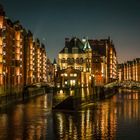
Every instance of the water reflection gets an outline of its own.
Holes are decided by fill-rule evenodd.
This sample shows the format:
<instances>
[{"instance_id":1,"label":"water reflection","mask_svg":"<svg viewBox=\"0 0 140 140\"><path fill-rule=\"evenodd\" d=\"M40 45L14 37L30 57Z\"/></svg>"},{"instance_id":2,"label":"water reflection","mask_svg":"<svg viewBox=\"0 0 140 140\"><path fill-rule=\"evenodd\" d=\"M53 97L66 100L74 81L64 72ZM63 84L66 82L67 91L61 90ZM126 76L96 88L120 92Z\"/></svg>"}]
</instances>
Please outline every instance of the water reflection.
<instances>
[{"instance_id":1,"label":"water reflection","mask_svg":"<svg viewBox=\"0 0 140 140\"><path fill-rule=\"evenodd\" d=\"M55 140L53 139L60 140L94 140L92 139L101 140L108 140L108 139L112 140L117 139L122 140L127 139L140 139L139 131L140 129L140 92L133 90L120 90L118 94L109 99L95 103L89 106L82 108L82 110L70 112L66 111L65 112L61 111L50 111L52 104L52 95L48 94L36 98L26 102L11 106L5 110L1 111L0 116L0 140ZM71 90L69 93L73 96L73 95L80 96L81 101L85 100L86 101L90 100L91 93L90 89L81 89L81 91L75 91Z\"/></svg>"},{"instance_id":2,"label":"water reflection","mask_svg":"<svg viewBox=\"0 0 140 140\"><path fill-rule=\"evenodd\" d=\"M105 139L137 139L140 137L139 134L140 126L136 125L137 122L140 122L139 120L140 114L139 107L140 109L140 101L139 103L140 96L138 91L134 90L120 90L119 93L114 96L110 99L104 100L106 101L101 101L97 103L97 106L92 106L85 108L78 112L54 112L53 115L54 124L55 128L55 132L57 139L63 140L64 139L72 139L85 140L100 139L104 140ZM89 98L85 95L90 95L90 89L89 91L87 90L81 89L81 101ZM135 131L131 130L129 133L129 131L132 126Z\"/></svg>"},{"instance_id":3,"label":"water reflection","mask_svg":"<svg viewBox=\"0 0 140 140\"><path fill-rule=\"evenodd\" d=\"M73 101L74 105L72 105L76 108L77 108L83 103L89 102L93 102L95 98L93 98L97 95L95 95L92 88L78 88L76 89L67 89L61 90L63 89L57 90L58 91L54 92L53 97L54 95L53 100L53 107L54 107L61 102L70 96L72 96L74 100Z\"/></svg>"},{"instance_id":4,"label":"water reflection","mask_svg":"<svg viewBox=\"0 0 140 140\"><path fill-rule=\"evenodd\" d=\"M30 102L28 103L20 104L9 107L5 110L2 111L0 117L0 139L5 140L24 140L22 139L28 140L32 140L36 139L38 140L42 139L46 139L46 131L49 124L48 125L48 120L51 116L50 111L52 104L51 99L52 101L50 94L46 94L48 95L38 97L38 98L30 100Z\"/></svg>"},{"instance_id":5,"label":"water reflection","mask_svg":"<svg viewBox=\"0 0 140 140\"><path fill-rule=\"evenodd\" d=\"M117 100L121 102L120 105L119 107L118 105L118 113L119 117L123 118L125 120L130 119L130 120L134 119L138 120L140 117L140 95L138 91L134 90L128 90L124 89L126 90L121 90L119 95L116 97L118 97Z\"/></svg>"},{"instance_id":6,"label":"water reflection","mask_svg":"<svg viewBox=\"0 0 140 140\"><path fill-rule=\"evenodd\" d=\"M109 139L114 139L116 134L116 121L117 123L116 112L115 113L114 109L110 109L111 103L112 102L106 102L103 106L101 103L97 111L95 108L88 108L84 110L77 112L73 112L69 113L65 112L66 113L60 112L54 112L53 117L55 127L55 131L58 139L62 140L64 139L83 140L102 139L106 139L109 137L111 138Z\"/></svg>"}]
</instances>

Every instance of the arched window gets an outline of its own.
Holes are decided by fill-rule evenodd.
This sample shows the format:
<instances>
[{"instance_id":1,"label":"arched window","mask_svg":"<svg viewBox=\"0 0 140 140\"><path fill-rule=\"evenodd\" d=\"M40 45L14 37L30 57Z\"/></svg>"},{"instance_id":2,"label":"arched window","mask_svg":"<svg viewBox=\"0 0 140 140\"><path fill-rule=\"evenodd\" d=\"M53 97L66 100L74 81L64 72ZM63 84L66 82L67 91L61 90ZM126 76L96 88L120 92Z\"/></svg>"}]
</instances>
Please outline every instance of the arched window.
<instances>
[{"instance_id":1,"label":"arched window","mask_svg":"<svg viewBox=\"0 0 140 140\"><path fill-rule=\"evenodd\" d=\"M71 58L71 63L74 63L74 58Z\"/></svg>"},{"instance_id":2,"label":"arched window","mask_svg":"<svg viewBox=\"0 0 140 140\"><path fill-rule=\"evenodd\" d=\"M86 62L89 62L89 59L87 57Z\"/></svg>"},{"instance_id":3,"label":"arched window","mask_svg":"<svg viewBox=\"0 0 140 140\"><path fill-rule=\"evenodd\" d=\"M65 63L65 58L64 58L60 61L63 63Z\"/></svg>"},{"instance_id":4,"label":"arched window","mask_svg":"<svg viewBox=\"0 0 140 140\"><path fill-rule=\"evenodd\" d=\"M84 62L83 58L80 58L79 63L83 63Z\"/></svg>"},{"instance_id":5,"label":"arched window","mask_svg":"<svg viewBox=\"0 0 140 140\"><path fill-rule=\"evenodd\" d=\"M79 63L79 58L76 58L76 63Z\"/></svg>"},{"instance_id":6,"label":"arched window","mask_svg":"<svg viewBox=\"0 0 140 140\"><path fill-rule=\"evenodd\" d=\"M70 61L70 58L67 58L67 63L70 63L71 59Z\"/></svg>"}]
</instances>

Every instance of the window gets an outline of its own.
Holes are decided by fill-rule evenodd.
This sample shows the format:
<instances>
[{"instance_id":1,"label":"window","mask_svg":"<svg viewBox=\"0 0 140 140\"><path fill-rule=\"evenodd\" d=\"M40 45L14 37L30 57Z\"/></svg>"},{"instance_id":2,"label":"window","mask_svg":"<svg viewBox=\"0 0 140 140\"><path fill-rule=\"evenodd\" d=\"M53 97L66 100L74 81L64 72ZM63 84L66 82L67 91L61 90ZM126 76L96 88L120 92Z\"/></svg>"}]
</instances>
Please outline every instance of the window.
<instances>
[{"instance_id":1,"label":"window","mask_svg":"<svg viewBox=\"0 0 140 140\"><path fill-rule=\"evenodd\" d=\"M71 86L75 86L76 82L75 80L70 80L70 84Z\"/></svg>"},{"instance_id":2,"label":"window","mask_svg":"<svg viewBox=\"0 0 140 140\"><path fill-rule=\"evenodd\" d=\"M79 58L76 58L76 63L79 63Z\"/></svg>"},{"instance_id":3,"label":"window","mask_svg":"<svg viewBox=\"0 0 140 140\"><path fill-rule=\"evenodd\" d=\"M0 45L2 45L2 41L3 43L1 36L0 38Z\"/></svg>"},{"instance_id":4,"label":"window","mask_svg":"<svg viewBox=\"0 0 140 140\"><path fill-rule=\"evenodd\" d=\"M79 63L83 63L84 62L82 57L81 59L80 57Z\"/></svg>"},{"instance_id":5,"label":"window","mask_svg":"<svg viewBox=\"0 0 140 140\"><path fill-rule=\"evenodd\" d=\"M68 53L68 48L65 48L64 51L66 53Z\"/></svg>"},{"instance_id":6,"label":"window","mask_svg":"<svg viewBox=\"0 0 140 140\"><path fill-rule=\"evenodd\" d=\"M79 70L82 71L83 71L83 67L80 67Z\"/></svg>"},{"instance_id":7,"label":"window","mask_svg":"<svg viewBox=\"0 0 140 140\"><path fill-rule=\"evenodd\" d=\"M70 58L67 58L67 63L70 63Z\"/></svg>"},{"instance_id":8,"label":"window","mask_svg":"<svg viewBox=\"0 0 140 140\"><path fill-rule=\"evenodd\" d=\"M73 74L71 72L70 77L73 77Z\"/></svg>"},{"instance_id":9,"label":"window","mask_svg":"<svg viewBox=\"0 0 140 140\"><path fill-rule=\"evenodd\" d=\"M0 62L4 61L3 60L3 58L1 54L0 56Z\"/></svg>"},{"instance_id":10,"label":"window","mask_svg":"<svg viewBox=\"0 0 140 140\"><path fill-rule=\"evenodd\" d=\"M74 58L71 58L71 63L74 63Z\"/></svg>"},{"instance_id":11,"label":"window","mask_svg":"<svg viewBox=\"0 0 140 140\"><path fill-rule=\"evenodd\" d=\"M3 68L2 64L0 64L0 74L2 74Z\"/></svg>"},{"instance_id":12,"label":"window","mask_svg":"<svg viewBox=\"0 0 140 140\"><path fill-rule=\"evenodd\" d=\"M7 52L3 51L3 55L6 55L6 53Z\"/></svg>"},{"instance_id":13,"label":"window","mask_svg":"<svg viewBox=\"0 0 140 140\"><path fill-rule=\"evenodd\" d=\"M72 53L78 53L78 48L77 47L73 47L72 49Z\"/></svg>"},{"instance_id":14,"label":"window","mask_svg":"<svg viewBox=\"0 0 140 140\"><path fill-rule=\"evenodd\" d=\"M64 58L60 61L63 63L65 63L65 58Z\"/></svg>"}]
</instances>

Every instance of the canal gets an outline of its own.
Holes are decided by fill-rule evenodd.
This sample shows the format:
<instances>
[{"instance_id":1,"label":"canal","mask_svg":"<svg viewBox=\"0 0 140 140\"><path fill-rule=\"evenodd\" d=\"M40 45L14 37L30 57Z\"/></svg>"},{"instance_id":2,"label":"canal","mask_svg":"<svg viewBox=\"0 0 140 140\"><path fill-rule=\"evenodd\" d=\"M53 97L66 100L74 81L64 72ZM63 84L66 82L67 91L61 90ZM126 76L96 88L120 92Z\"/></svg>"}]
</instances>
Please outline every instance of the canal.
<instances>
[{"instance_id":1,"label":"canal","mask_svg":"<svg viewBox=\"0 0 140 140\"><path fill-rule=\"evenodd\" d=\"M91 104L78 111L69 112L69 111L51 111L52 103L52 98L51 94L42 95L30 100L13 105L10 106L0 111L0 140L95 140L115 140L113 139L122 140L140 140L140 92L133 90L119 90L119 92L109 99L103 100L99 102Z\"/></svg>"}]
</instances>

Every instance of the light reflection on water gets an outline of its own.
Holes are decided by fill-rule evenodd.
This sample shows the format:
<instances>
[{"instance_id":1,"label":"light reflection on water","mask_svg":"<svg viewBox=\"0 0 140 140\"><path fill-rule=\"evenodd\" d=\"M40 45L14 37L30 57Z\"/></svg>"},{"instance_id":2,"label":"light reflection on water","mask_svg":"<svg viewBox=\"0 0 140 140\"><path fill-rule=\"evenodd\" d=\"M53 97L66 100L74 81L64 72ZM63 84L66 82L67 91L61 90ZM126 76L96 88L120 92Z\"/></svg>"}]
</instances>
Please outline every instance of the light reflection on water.
<instances>
[{"instance_id":1,"label":"light reflection on water","mask_svg":"<svg viewBox=\"0 0 140 140\"><path fill-rule=\"evenodd\" d=\"M52 139L61 140L94 140L92 139L104 140L108 139L112 140L117 139L122 140L127 139L140 139L139 130L140 132L140 93L134 91L126 90L122 90L111 98L99 102L95 105L89 106L77 112L77 111L70 112L66 111L65 112L61 111L51 111L52 104L51 100L53 95L47 94L43 96L38 97L27 102L16 105L12 105L5 110L0 112L0 140L54 140ZM89 95L91 91L89 89L85 89L81 95L83 101L83 97L87 98L86 95ZM71 90L70 94L78 94Z\"/></svg>"},{"instance_id":2,"label":"light reflection on water","mask_svg":"<svg viewBox=\"0 0 140 140\"><path fill-rule=\"evenodd\" d=\"M48 120L50 120L51 116L51 107L52 105L51 98L50 94L46 94L48 95L38 97L38 98L30 100L31 101L20 104L11 106L2 111L1 110L0 119L0 128L0 140L6 140L4 139L11 140L24 140L22 139L32 140L36 139L38 140L42 139L46 139L46 132L48 124Z\"/></svg>"}]
</instances>

